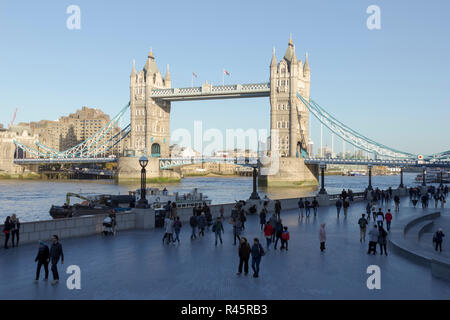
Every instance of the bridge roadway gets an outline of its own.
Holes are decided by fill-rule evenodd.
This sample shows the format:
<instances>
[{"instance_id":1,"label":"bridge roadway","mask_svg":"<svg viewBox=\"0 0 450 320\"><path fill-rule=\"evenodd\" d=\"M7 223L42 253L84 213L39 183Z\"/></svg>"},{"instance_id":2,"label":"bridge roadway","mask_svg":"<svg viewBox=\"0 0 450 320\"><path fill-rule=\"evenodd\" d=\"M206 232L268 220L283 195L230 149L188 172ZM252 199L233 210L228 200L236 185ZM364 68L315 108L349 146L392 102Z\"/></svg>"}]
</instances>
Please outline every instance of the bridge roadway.
<instances>
[{"instance_id":1,"label":"bridge roadway","mask_svg":"<svg viewBox=\"0 0 450 320\"><path fill-rule=\"evenodd\" d=\"M42 280L37 284L33 284L35 269L34 259L39 245L25 245L18 248L0 249L0 269L5 276L0 277L0 299L448 299L450 295L450 283L431 276L429 270L389 251L389 256L367 255L367 243L360 244L357 220L365 209L365 202L352 204L347 219L337 219L335 207L321 207L317 217L312 216L299 221L296 210L282 211L281 216L291 234L288 251L271 250L262 258L260 278L255 279L250 276L236 276L238 262L237 247L232 245L232 227L225 223L224 245L215 247L213 234L205 231L205 237L194 241L190 241L190 227L184 224L181 233L181 244L174 246L162 245L163 229L121 231L114 237L91 236L61 240L65 255L64 267L59 266L61 281L59 285L54 287ZM70 265L78 265L81 269L81 290L68 290L65 285L68 275L63 272ZM369 290L366 286L368 275L366 270L369 265L378 265L381 269L381 290ZM402 198L400 212L394 214L393 226L401 219L422 214L422 209L410 207L409 200ZM258 238L265 240L259 226L259 218L249 215L244 234L248 239ZM327 236L326 253L321 253L319 249L318 232L321 223L326 223ZM448 241L444 240L444 251L450 250Z\"/></svg>"}]
</instances>

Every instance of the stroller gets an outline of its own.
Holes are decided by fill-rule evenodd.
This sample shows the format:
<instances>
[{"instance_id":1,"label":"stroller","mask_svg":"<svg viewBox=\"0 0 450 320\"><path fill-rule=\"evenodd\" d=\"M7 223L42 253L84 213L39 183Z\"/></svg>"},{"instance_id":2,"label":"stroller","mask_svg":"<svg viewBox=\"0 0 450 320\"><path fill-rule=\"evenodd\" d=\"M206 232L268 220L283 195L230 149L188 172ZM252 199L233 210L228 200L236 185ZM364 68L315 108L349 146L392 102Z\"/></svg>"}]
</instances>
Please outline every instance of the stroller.
<instances>
[{"instance_id":1,"label":"stroller","mask_svg":"<svg viewBox=\"0 0 450 320\"><path fill-rule=\"evenodd\" d=\"M111 213L110 215L106 217L103 221L103 235L107 236L108 235L115 235L115 218Z\"/></svg>"}]
</instances>

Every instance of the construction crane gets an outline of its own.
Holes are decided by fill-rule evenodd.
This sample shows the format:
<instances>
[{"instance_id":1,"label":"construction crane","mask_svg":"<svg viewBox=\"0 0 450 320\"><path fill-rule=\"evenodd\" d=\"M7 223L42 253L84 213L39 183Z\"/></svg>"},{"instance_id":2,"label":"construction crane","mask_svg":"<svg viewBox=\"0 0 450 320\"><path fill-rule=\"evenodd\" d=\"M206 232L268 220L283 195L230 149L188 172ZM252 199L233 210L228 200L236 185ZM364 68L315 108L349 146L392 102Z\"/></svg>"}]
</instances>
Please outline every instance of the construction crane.
<instances>
[{"instance_id":1,"label":"construction crane","mask_svg":"<svg viewBox=\"0 0 450 320\"><path fill-rule=\"evenodd\" d=\"M9 125L8 126L8 130L12 125L13 127L14 122L16 118L16 113L17 115L18 108L16 108L12 119Z\"/></svg>"}]
</instances>

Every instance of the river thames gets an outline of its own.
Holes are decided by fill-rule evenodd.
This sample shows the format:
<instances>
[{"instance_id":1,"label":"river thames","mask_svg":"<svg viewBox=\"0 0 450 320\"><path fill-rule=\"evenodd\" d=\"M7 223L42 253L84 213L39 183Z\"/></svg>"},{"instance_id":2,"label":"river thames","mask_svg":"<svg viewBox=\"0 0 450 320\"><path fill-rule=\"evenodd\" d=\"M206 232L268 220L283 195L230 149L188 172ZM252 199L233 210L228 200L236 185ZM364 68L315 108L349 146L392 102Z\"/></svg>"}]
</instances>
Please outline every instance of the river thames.
<instances>
[{"instance_id":1,"label":"river thames","mask_svg":"<svg viewBox=\"0 0 450 320\"><path fill-rule=\"evenodd\" d=\"M138 189L140 184L117 184L105 181L88 181L84 180L58 181L7 180L0 180L0 221L4 221L7 216L15 213L22 222L52 219L48 212L52 204L60 205L64 203L67 192L81 193L112 194L128 194L128 191ZM186 193L196 188L211 199L213 204L228 203L238 200L247 200L252 190L252 178L234 177L221 178L211 177L192 177L182 179L181 183L163 185L159 184L152 184L148 186L165 187L172 192ZM340 193L343 188L351 188L354 192L363 191L368 185L368 176L326 176L326 188L328 193ZM261 196L267 195L270 199L289 198L313 195L318 191L313 189L291 188L260 188L259 192ZM372 181L374 188L386 189L390 186L394 188L398 187L400 176L373 176ZM414 180L416 173L404 173L404 185L411 186L416 184ZM73 202L77 202L77 198L73 198Z\"/></svg>"}]
</instances>

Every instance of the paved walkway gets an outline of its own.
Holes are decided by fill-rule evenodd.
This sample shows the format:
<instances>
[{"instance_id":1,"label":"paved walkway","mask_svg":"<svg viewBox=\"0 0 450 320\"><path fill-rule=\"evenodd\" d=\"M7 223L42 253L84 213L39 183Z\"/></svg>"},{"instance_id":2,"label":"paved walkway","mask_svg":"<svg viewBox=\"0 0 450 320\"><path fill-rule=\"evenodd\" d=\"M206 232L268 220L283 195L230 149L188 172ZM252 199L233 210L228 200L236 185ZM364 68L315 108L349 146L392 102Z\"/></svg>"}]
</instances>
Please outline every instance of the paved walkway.
<instances>
[{"instance_id":1,"label":"paved walkway","mask_svg":"<svg viewBox=\"0 0 450 320\"><path fill-rule=\"evenodd\" d=\"M282 211L283 222L288 225L291 236L288 252L270 251L262 258L260 278L255 279L250 276L236 276L238 260L236 247L232 245L232 232L230 224L225 225L224 245L215 247L213 234L206 233L204 239L189 241L190 229L186 224L182 230L180 246L164 246L161 242L163 230L120 232L115 238L96 236L62 240L66 259L64 267L74 264L81 267L81 290L68 290L65 285L66 274L60 269L61 284L54 286L41 280L38 285L33 283L35 271L34 259L38 245L25 245L16 249L0 250L0 299L352 299L450 299L450 283L432 277L428 268L417 265L397 255L381 256L367 255L367 244L360 244L357 221L361 213L365 211L365 203L356 203L351 207L348 217L337 219L334 207L320 208L316 219L312 216L299 222L297 212ZM369 290L366 286L366 267L374 264L381 267L381 290ZM259 229L259 220L255 215L248 218L245 236L249 239L256 237L265 240ZM318 232L321 222L327 223L327 249L324 254L319 251ZM407 208L408 201L404 198L400 213L394 215L394 220L420 214L421 209ZM449 248L444 241L444 251Z\"/></svg>"}]
</instances>

